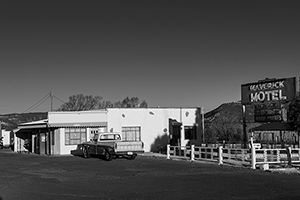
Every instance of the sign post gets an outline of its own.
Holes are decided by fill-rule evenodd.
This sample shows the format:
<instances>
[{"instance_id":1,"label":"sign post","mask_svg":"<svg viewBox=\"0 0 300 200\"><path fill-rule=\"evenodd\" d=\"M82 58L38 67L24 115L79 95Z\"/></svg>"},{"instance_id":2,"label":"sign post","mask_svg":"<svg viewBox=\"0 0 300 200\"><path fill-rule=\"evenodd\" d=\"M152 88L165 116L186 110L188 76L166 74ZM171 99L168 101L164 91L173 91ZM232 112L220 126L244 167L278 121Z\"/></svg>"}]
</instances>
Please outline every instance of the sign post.
<instances>
[{"instance_id":1,"label":"sign post","mask_svg":"<svg viewBox=\"0 0 300 200\"><path fill-rule=\"evenodd\" d=\"M245 149L247 148L247 144L248 140L246 128L246 106L244 105L242 105L242 111L243 127L243 148Z\"/></svg>"}]
</instances>

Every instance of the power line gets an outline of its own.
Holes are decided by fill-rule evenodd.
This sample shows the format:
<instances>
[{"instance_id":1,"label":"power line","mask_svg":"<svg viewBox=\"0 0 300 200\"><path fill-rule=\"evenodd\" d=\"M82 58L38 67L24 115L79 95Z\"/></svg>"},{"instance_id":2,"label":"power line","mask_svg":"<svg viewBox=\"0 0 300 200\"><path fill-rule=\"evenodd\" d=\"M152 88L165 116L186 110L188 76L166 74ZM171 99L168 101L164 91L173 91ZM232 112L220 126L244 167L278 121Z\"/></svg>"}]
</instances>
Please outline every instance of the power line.
<instances>
[{"instance_id":1,"label":"power line","mask_svg":"<svg viewBox=\"0 0 300 200\"><path fill-rule=\"evenodd\" d=\"M46 95L36 103L21 113L24 113L32 110L36 108L42 104L44 102L50 97L49 93Z\"/></svg>"},{"instance_id":2,"label":"power line","mask_svg":"<svg viewBox=\"0 0 300 200\"><path fill-rule=\"evenodd\" d=\"M58 96L53 95L51 91L50 93L49 93L42 98L36 103L27 109L22 112L23 113L28 112L33 110L39 106L43 103L48 99L53 97L59 101L64 104L66 104L66 102L65 102L57 97ZM52 105L52 102L51 103Z\"/></svg>"},{"instance_id":3,"label":"power line","mask_svg":"<svg viewBox=\"0 0 300 200\"><path fill-rule=\"evenodd\" d=\"M52 96L61 102L65 104L67 103L63 101L54 95Z\"/></svg>"}]
</instances>

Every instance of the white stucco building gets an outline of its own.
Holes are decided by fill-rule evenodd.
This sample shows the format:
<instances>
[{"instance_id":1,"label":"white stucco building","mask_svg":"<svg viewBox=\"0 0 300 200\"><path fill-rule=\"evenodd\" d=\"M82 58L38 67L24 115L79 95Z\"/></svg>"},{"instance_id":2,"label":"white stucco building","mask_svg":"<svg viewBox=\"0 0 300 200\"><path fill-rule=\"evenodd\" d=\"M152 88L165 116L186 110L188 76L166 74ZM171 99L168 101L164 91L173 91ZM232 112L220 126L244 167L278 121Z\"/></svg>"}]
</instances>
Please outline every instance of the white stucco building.
<instances>
[{"instance_id":1,"label":"white stucco building","mask_svg":"<svg viewBox=\"0 0 300 200\"><path fill-rule=\"evenodd\" d=\"M1 130L1 132L0 137L4 137L2 139L3 143L3 146L8 147L10 146L11 142L11 138L10 134L11 136L11 131L3 130Z\"/></svg>"},{"instance_id":2,"label":"white stucco building","mask_svg":"<svg viewBox=\"0 0 300 200\"><path fill-rule=\"evenodd\" d=\"M168 144L184 146L190 143L201 143L202 136L201 125L201 108L109 108L105 110L70 112L49 112L47 119L40 121L20 124L15 134L15 151L22 151L27 150L33 153L55 155L61 155L70 154L70 151L76 149L77 144L90 140L95 132L119 132L122 136L122 140L129 141L133 141L140 140L144 142L144 147L146 152L163 150ZM24 143L29 143L30 148L24 149Z\"/></svg>"}]
</instances>

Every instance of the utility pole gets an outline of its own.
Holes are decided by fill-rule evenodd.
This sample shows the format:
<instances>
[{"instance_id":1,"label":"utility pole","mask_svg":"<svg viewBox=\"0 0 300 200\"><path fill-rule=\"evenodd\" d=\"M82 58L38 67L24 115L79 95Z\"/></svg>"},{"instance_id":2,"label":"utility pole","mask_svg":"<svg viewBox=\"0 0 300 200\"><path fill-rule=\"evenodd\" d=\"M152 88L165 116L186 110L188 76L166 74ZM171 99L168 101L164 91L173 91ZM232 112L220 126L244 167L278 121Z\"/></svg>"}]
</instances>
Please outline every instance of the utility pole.
<instances>
[{"instance_id":1,"label":"utility pole","mask_svg":"<svg viewBox=\"0 0 300 200\"><path fill-rule=\"evenodd\" d=\"M0 140L2 137L2 121L0 121Z\"/></svg>"},{"instance_id":2,"label":"utility pole","mask_svg":"<svg viewBox=\"0 0 300 200\"><path fill-rule=\"evenodd\" d=\"M50 93L50 98L51 110L49 111L53 111L53 95L51 90Z\"/></svg>"},{"instance_id":3,"label":"utility pole","mask_svg":"<svg viewBox=\"0 0 300 200\"><path fill-rule=\"evenodd\" d=\"M205 133L204 120L204 107L201 107L201 113L202 117L201 115L202 121L202 129L203 143L205 143Z\"/></svg>"}]
</instances>

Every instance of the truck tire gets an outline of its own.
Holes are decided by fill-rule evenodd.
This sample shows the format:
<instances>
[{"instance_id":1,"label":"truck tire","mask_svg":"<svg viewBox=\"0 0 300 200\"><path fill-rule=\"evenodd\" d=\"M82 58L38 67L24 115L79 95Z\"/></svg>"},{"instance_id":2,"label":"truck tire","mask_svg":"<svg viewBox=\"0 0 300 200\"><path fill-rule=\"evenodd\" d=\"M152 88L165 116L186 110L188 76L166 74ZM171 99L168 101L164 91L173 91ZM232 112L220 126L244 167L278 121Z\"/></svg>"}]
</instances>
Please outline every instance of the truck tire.
<instances>
[{"instance_id":1,"label":"truck tire","mask_svg":"<svg viewBox=\"0 0 300 200\"><path fill-rule=\"evenodd\" d=\"M135 159L137 155L132 155L127 158L130 160L134 160Z\"/></svg>"},{"instance_id":2,"label":"truck tire","mask_svg":"<svg viewBox=\"0 0 300 200\"><path fill-rule=\"evenodd\" d=\"M109 150L105 150L104 157L106 161L110 161L114 158L113 157L108 151Z\"/></svg>"},{"instance_id":3,"label":"truck tire","mask_svg":"<svg viewBox=\"0 0 300 200\"><path fill-rule=\"evenodd\" d=\"M89 159L90 155L88 151L88 149L89 148L85 147L83 149L83 157L87 159L88 157Z\"/></svg>"}]
</instances>

